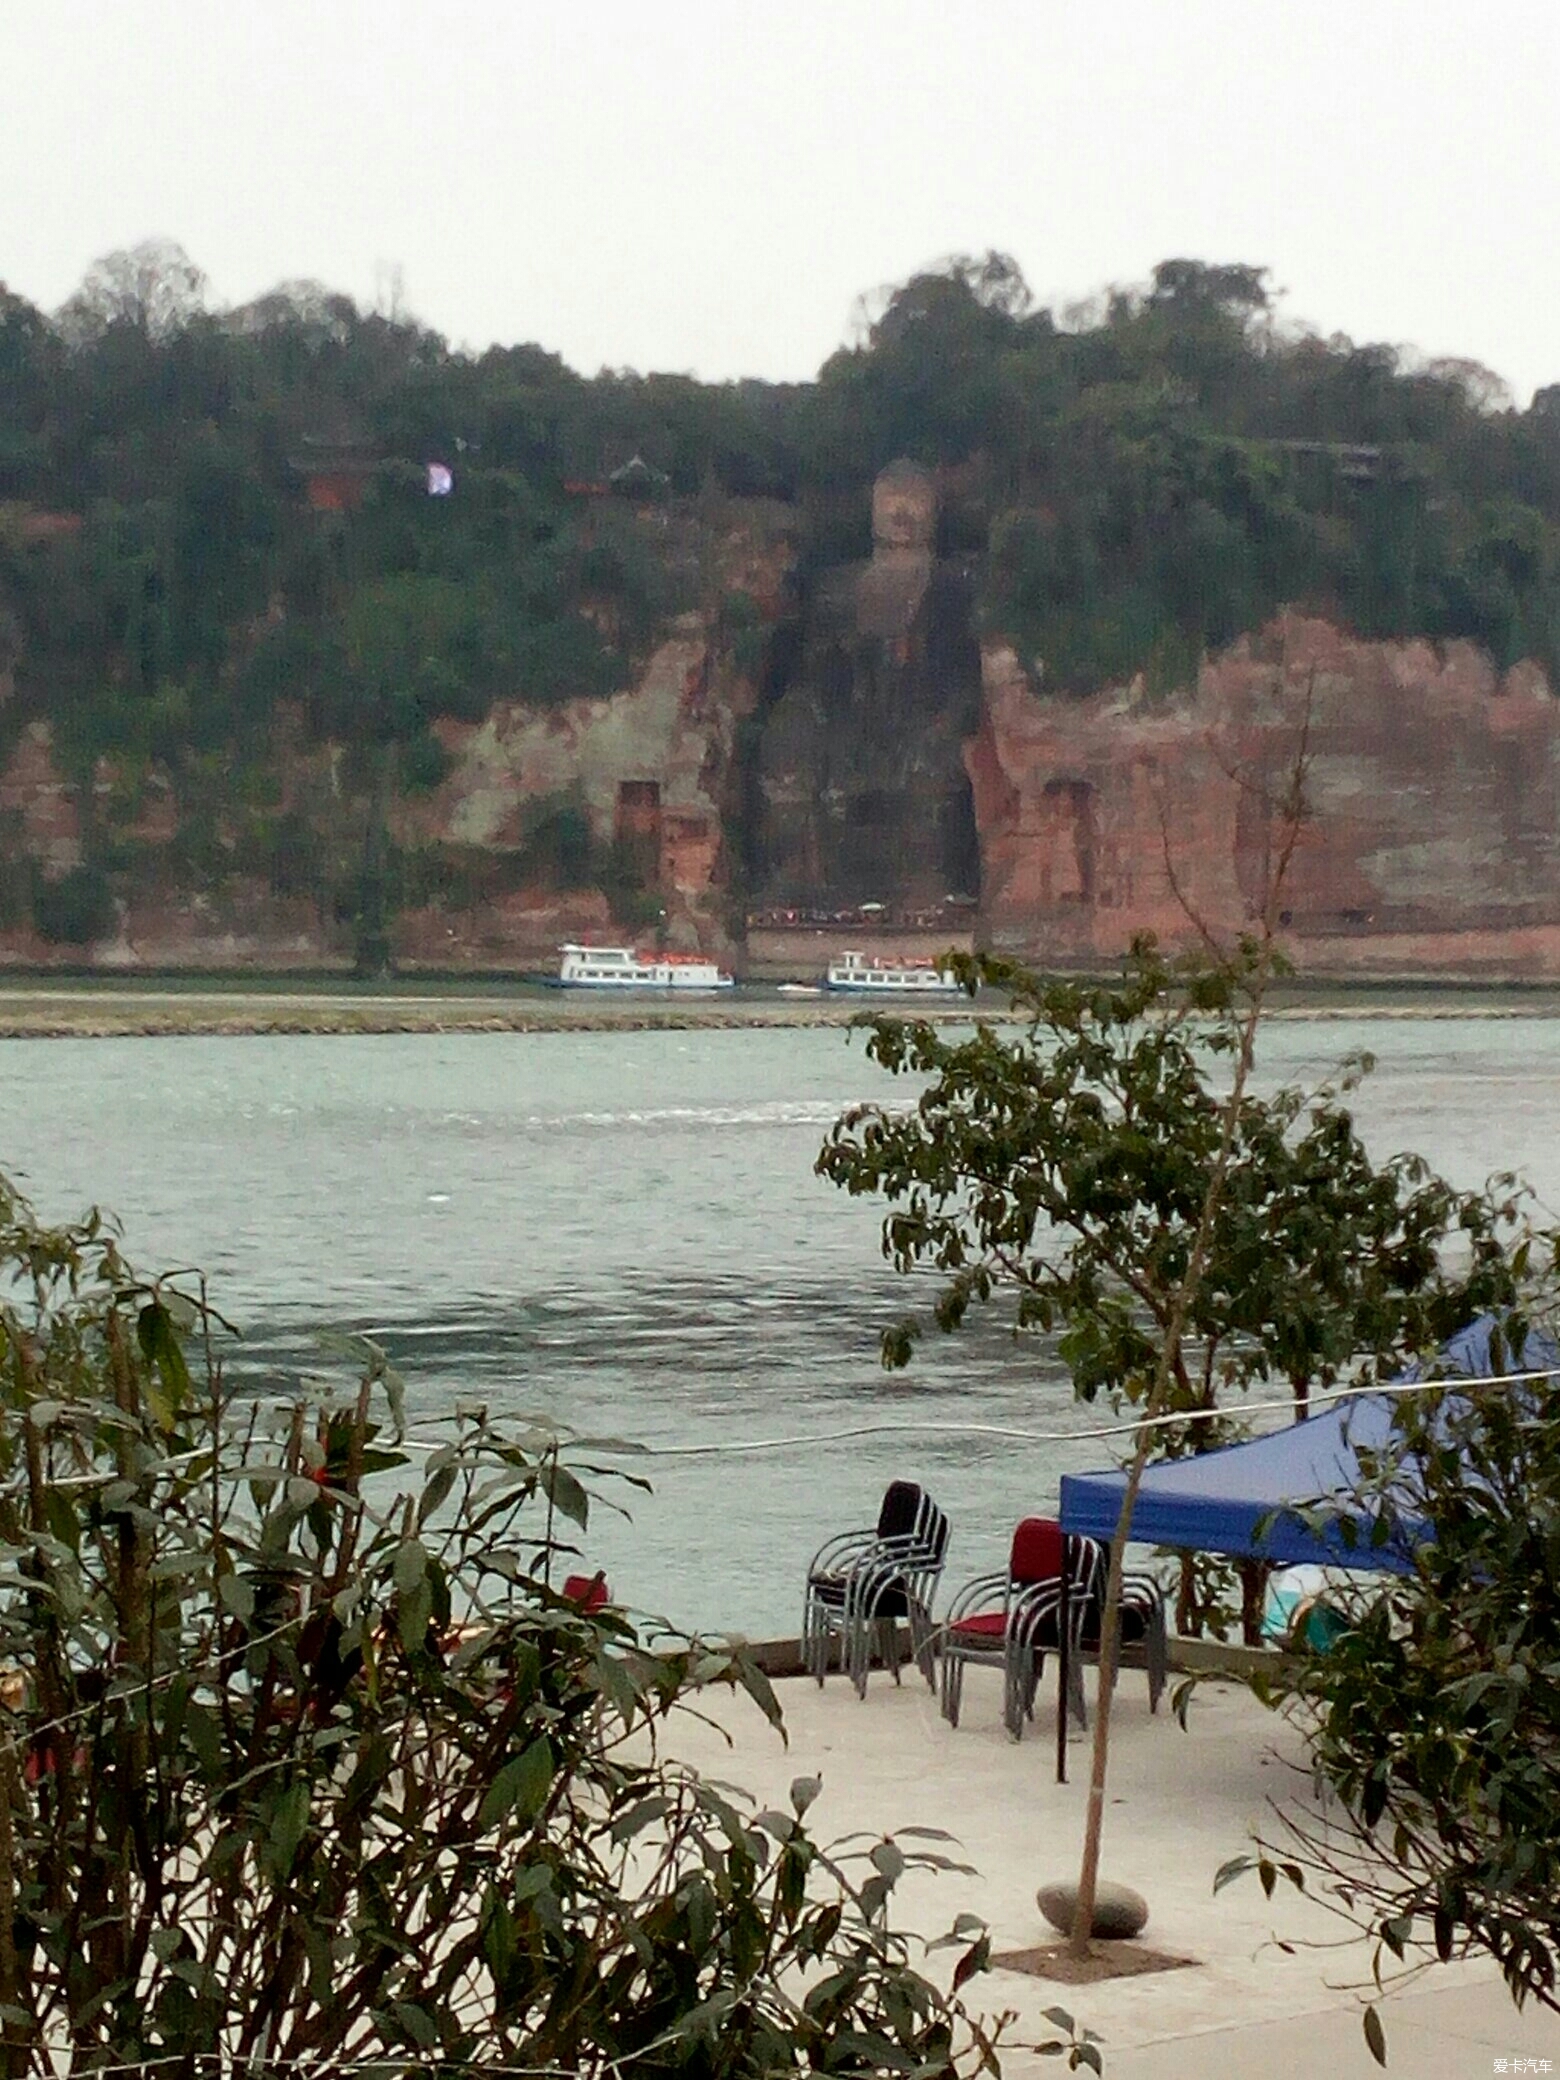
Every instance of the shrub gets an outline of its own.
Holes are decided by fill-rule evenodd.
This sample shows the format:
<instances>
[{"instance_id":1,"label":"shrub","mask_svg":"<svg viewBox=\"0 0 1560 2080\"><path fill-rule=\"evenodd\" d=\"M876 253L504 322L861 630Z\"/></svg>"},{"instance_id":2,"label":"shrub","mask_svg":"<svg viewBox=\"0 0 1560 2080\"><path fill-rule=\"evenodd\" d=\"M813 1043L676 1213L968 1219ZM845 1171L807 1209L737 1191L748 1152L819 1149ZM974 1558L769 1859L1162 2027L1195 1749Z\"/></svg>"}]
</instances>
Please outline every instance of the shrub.
<instances>
[{"instance_id":1,"label":"shrub","mask_svg":"<svg viewBox=\"0 0 1560 2080\"><path fill-rule=\"evenodd\" d=\"M406 791L426 793L435 790L448 776L453 764L451 756L442 743L429 729L425 728L402 745L400 755L400 779Z\"/></svg>"},{"instance_id":2,"label":"shrub","mask_svg":"<svg viewBox=\"0 0 1560 2080\"><path fill-rule=\"evenodd\" d=\"M376 1345L357 1339L358 1385L288 1403L230 1389L222 1374L223 1325L203 1293L137 1280L101 1218L50 1231L0 1181L0 1797L0 2045L11 2075L184 2061L335 2073L371 2061L406 2067L756 2077L797 2068L942 2075L993 2062L990 2040L913 1968L884 1908L911 1856L887 1839L849 1868L806 1830L813 1783L795 1784L789 1813L765 1812L675 1766L662 1749L669 1719L694 1684L742 1685L778 1721L767 1681L739 1651L687 1640L650 1653L620 1610L586 1611L556 1590L564 1528L585 1529L591 1501L553 1439L467 1412L415 1456L399 1437L400 1381ZM984 1962L984 1939L966 1947L956 1980Z\"/></svg>"}]
</instances>

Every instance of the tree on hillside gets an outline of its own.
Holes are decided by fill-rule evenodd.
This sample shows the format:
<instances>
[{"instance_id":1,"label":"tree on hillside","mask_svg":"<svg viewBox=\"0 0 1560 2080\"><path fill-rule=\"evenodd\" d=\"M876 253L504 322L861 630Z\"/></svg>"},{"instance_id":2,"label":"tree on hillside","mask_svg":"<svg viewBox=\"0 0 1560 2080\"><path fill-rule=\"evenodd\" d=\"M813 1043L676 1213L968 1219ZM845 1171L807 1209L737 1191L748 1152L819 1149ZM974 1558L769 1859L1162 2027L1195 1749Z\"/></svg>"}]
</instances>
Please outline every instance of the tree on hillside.
<instances>
[{"instance_id":1,"label":"tree on hillside","mask_svg":"<svg viewBox=\"0 0 1560 2080\"><path fill-rule=\"evenodd\" d=\"M315 279L297 278L282 282L249 303L230 310L222 319L223 328L246 338L276 333L293 333L310 347L339 346L347 341L360 316L353 299Z\"/></svg>"},{"instance_id":2,"label":"tree on hillside","mask_svg":"<svg viewBox=\"0 0 1560 2080\"><path fill-rule=\"evenodd\" d=\"M1002 438L1006 394L1002 358L1037 329L1048 329L1049 318L1028 316L1029 290L1013 261L992 252L979 260L956 258L920 273L892 291L880 292L881 310L864 303L858 319L867 334L863 345L833 355L820 372L812 419L812 439L829 443L824 465L872 473L902 453L928 465L959 461Z\"/></svg>"},{"instance_id":3,"label":"tree on hillside","mask_svg":"<svg viewBox=\"0 0 1560 2080\"><path fill-rule=\"evenodd\" d=\"M48 453L44 436L60 359L60 345L42 312L24 299L13 294L0 281L0 401L0 499L28 495L48 481Z\"/></svg>"},{"instance_id":4,"label":"tree on hillside","mask_svg":"<svg viewBox=\"0 0 1560 2080\"><path fill-rule=\"evenodd\" d=\"M75 345L90 342L117 325L128 328L159 344L170 339L204 308L206 277L177 242L166 239L152 239L102 256L92 264L78 289L61 309L58 321L62 333Z\"/></svg>"},{"instance_id":5,"label":"tree on hillside","mask_svg":"<svg viewBox=\"0 0 1560 2080\"><path fill-rule=\"evenodd\" d=\"M1214 311L1229 314L1242 323L1269 312L1273 300L1266 286L1267 268L1240 264L1213 265L1190 259L1168 259L1155 265L1146 301L1151 306L1183 312Z\"/></svg>"}]
</instances>

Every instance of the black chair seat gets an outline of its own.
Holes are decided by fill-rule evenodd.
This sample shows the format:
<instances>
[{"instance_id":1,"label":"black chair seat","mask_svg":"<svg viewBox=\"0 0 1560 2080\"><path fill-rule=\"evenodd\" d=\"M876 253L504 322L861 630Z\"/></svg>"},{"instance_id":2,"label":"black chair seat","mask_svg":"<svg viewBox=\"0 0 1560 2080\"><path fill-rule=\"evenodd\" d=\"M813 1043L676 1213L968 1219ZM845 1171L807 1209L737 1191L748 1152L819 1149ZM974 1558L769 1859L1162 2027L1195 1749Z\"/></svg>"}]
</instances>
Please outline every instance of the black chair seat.
<instances>
[{"instance_id":1,"label":"black chair seat","mask_svg":"<svg viewBox=\"0 0 1560 2080\"><path fill-rule=\"evenodd\" d=\"M884 1619L909 1617L909 1599L903 1582L893 1582L884 1585L872 1594L872 1616ZM817 1601L834 1608L843 1608L848 1584L847 1578L825 1575L809 1578L809 1592Z\"/></svg>"},{"instance_id":2,"label":"black chair seat","mask_svg":"<svg viewBox=\"0 0 1560 2080\"><path fill-rule=\"evenodd\" d=\"M897 1622L908 1621L911 1651L929 1684L934 1684L932 1598L942 1570L948 1535L947 1517L917 1484L896 1480L885 1492L876 1527L837 1534L817 1550L808 1569L802 1625L803 1666L822 1683L836 1645L840 1666L849 1673L859 1695L865 1696L868 1670L875 1652L887 1659L898 1682Z\"/></svg>"},{"instance_id":3,"label":"black chair seat","mask_svg":"<svg viewBox=\"0 0 1560 2080\"><path fill-rule=\"evenodd\" d=\"M1151 1614L1138 1607L1123 1603L1118 1610L1118 1633L1121 1644L1140 1644L1147 1638L1151 1623ZM1086 1652L1098 1652L1100 1637L1100 1627L1098 1615L1092 1613L1084 1623L1080 1637L1080 1644Z\"/></svg>"}]
</instances>

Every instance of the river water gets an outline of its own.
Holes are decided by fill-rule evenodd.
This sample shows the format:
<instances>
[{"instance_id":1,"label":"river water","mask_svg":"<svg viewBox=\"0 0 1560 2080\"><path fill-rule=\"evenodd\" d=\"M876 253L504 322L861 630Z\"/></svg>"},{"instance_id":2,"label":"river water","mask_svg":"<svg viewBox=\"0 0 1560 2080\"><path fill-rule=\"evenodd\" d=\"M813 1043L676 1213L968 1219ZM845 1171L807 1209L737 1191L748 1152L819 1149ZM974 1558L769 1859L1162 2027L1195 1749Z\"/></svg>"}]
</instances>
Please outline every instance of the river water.
<instances>
[{"instance_id":1,"label":"river water","mask_svg":"<svg viewBox=\"0 0 1560 2080\"><path fill-rule=\"evenodd\" d=\"M794 1632L805 1559L827 1531L870 1520L889 1477L921 1478L951 1515L950 1578L1000 1565L1015 1518L1054 1503L1060 1472L1109 1462L1109 1449L1083 1436L1047 1446L913 1432L830 1444L818 1434L860 1423L991 1423L1080 1432L1106 1416L1076 1406L1056 1364L986 1320L950 1339L931 1334L908 1372L888 1376L877 1365L878 1334L916 1299L878 1256L879 1206L850 1199L812 1174L819 1142L842 1107L897 1090L838 1029L0 1041L0 1163L50 1219L99 1203L119 1215L131 1259L145 1270L198 1263L244 1336L245 1365L276 1382L320 1369L319 1328L365 1328L384 1340L407 1375L412 1427L465 1400L664 1448L800 1436L811 1441L776 1453L645 1461L656 1492L631 1498L631 1520L598 1509L585 1544L622 1599L690 1626ZM1369 1047L1379 1059L1355 1106L1376 1155L1413 1147L1459 1184L1507 1167L1524 1170L1550 1208L1560 1208L1560 1022L1542 1019L1276 1021L1263 1038L1264 1077L1313 1081L1346 1052Z\"/></svg>"}]
</instances>

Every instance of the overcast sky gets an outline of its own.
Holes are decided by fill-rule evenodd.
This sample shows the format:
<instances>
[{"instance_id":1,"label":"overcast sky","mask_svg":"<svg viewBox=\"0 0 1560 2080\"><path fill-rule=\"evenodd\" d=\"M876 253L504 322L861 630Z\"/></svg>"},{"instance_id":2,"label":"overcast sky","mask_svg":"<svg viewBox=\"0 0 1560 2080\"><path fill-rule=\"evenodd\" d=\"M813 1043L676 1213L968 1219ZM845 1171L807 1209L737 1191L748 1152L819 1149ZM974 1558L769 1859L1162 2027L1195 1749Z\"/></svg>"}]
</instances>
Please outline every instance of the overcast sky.
<instances>
[{"instance_id":1,"label":"overcast sky","mask_svg":"<svg viewBox=\"0 0 1560 2080\"><path fill-rule=\"evenodd\" d=\"M1269 265L1290 319L1489 364L1525 396L1560 375L1560 305L1553 246L1560 199L1560 8L1551 0L802 0L168 0L0 0L0 280L48 309L65 299L96 254L158 234L178 239L209 275L216 302L241 302L286 277L316 276L370 304L399 264L408 308L461 344L538 340L587 372L605 365L803 378L847 335L853 299L946 253L999 247L1016 257L1041 301L1066 303L1174 256Z\"/></svg>"}]
</instances>

